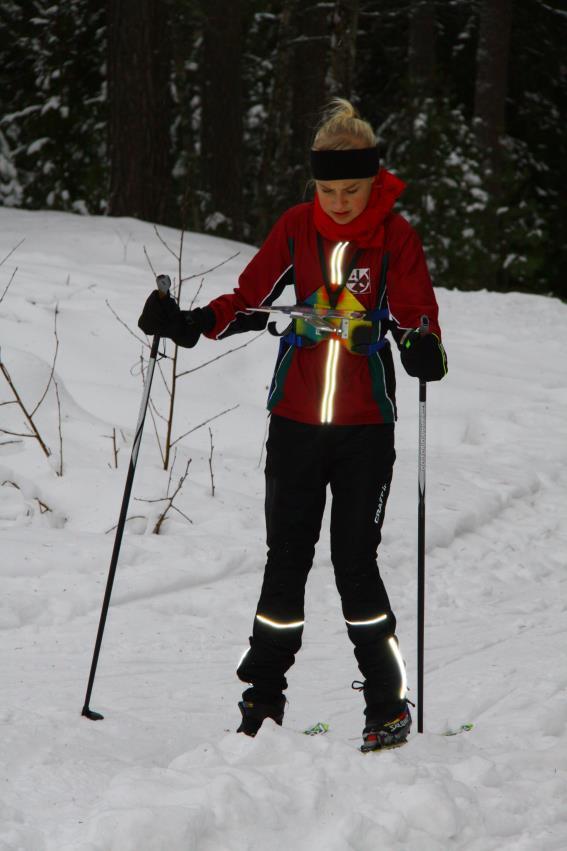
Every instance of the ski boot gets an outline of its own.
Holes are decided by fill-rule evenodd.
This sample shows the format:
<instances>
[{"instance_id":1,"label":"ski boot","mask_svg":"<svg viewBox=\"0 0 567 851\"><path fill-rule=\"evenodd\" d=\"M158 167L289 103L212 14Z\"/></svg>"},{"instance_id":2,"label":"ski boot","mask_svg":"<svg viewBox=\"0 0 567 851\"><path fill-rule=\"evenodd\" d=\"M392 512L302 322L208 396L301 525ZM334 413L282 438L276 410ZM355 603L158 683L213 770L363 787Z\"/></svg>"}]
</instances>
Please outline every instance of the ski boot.
<instances>
[{"instance_id":1,"label":"ski boot","mask_svg":"<svg viewBox=\"0 0 567 851\"><path fill-rule=\"evenodd\" d=\"M262 696L258 699L254 689L250 688L245 691L243 695L243 700L238 705L242 715L242 720L237 732L253 737L255 736L266 718L271 718L277 725L282 726L286 699L283 695L275 698L267 698Z\"/></svg>"},{"instance_id":2,"label":"ski boot","mask_svg":"<svg viewBox=\"0 0 567 851\"><path fill-rule=\"evenodd\" d=\"M398 747L406 743L411 727L411 716L407 700L403 699L396 704L391 704L382 708L380 712L369 714L367 711L366 724L363 730L363 743L360 748L363 753L384 749Z\"/></svg>"}]
</instances>

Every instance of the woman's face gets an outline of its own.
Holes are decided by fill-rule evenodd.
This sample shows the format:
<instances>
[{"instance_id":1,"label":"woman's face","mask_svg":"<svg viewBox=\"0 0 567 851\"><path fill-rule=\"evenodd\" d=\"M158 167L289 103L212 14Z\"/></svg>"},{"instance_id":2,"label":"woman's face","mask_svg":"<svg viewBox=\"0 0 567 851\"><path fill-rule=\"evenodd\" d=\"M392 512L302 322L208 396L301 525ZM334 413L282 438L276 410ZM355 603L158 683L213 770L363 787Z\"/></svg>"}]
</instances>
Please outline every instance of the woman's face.
<instances>
[{"instance_id":1,"label":"woman's face","mask_svg":"<svg viewBox=\"0 0 567 851\"><path fill-rule=\"evenodd\" d=\"M374 177L368 178L324 181L320 180L315 181L317 194L323 211L334 221L339 224L345 224L350 222L354 219L366 208L370 195Z\"/></svg>"}]
</instances>

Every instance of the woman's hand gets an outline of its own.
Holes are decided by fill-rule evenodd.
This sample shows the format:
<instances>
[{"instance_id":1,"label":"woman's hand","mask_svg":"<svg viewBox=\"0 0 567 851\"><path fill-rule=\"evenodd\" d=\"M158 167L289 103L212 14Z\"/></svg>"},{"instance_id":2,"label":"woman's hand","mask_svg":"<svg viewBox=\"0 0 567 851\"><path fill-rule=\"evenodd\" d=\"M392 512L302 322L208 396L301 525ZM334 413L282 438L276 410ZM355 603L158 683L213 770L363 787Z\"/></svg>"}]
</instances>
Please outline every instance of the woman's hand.
<instances>
[{"instance_id":1,"label":"woman's hand","mask_svg":"<svg viewBox=\"0 0 567 851\"><path fill-rule=\"evenodd\" d=\"M433 333L423 333L417 328L406 334L401 343L400 352L402 363L407 373L411 376L427 381L436 381L442 379L447 371L447 357L443 346L438 336Z\"/></svg>"},{"instance_id":2,"label":"woman's hand","mask_svg":"<svg viewBox=\"0 0 567 851\"><path fill-rule=\"evenodd\" d=\"M169 295L164 296L154 289L146 301L141 315L138 321L138 327L145 333L149 335L153 335L157 334L164 337L170 336L169 332L178 320L181 312L175 300Z\"/></svg>"},{"instance_id":3,"label":"woman's hand","mask_svg":"<svg viewBox=\"0 0 567 851\"><path fill-rule=\"evenodd\" d=\"M182 311L171 296L162 297L155 289L147 299L138 322L140 329L150 336L156 334L162 337L168 337L182 347L192 348L196 345L202 333L211 330L215 323L215 316L213 310L208 307L186 311Z\"/></svg>"}]
</instances>

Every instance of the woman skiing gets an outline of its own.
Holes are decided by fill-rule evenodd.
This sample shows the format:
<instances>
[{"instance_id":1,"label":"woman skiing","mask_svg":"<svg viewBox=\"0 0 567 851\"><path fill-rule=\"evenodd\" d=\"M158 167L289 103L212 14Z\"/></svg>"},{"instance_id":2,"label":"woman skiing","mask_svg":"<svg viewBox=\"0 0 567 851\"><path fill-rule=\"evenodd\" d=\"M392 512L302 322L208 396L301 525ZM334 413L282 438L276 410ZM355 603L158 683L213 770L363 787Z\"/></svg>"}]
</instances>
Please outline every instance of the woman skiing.
<instances>
[{"instance_id":1,"label":"woman skiing","mask_svg":"<svg viewBox=\"0 0 567 851\"><path fill-rule=\"evenodd\" d=\"M271 414L267 445L265 506L268 550L264 578L248 649L238 667L237 676L248 685L239 704L242 720L238 731L254 736L266 717L281 725L285 706L286 675L301 645L304 621L304 590L319 535L328 486L331 492L331 557L347 630L364 681L361 685L366 703L362 750L373 750L405 742L411 726L404 664L395 634L396 619L378 569L377 554L394 465L395 381L392 355L386 333L391 331L408 374L427 380L441 380L447 368L438 322L438 309L419 238L405 219L391 209L404 188L403 182L379 166L377 140L372 129L347 100L335 98L317 130L310 155L315 188L315 201L296 205L283 214L240 277L237 289L212 301L207 307L182 312L172 298L160 299L156 291L148 298L138 325L145 333L170 337L181 346L194 347L202 333L214 339L265 327L268 316L253 309L270 307L288 286L301 310L282 337L267 404ZM423 314L429 318L429 334L419 330Z\"/></svg>"}]
</instances>

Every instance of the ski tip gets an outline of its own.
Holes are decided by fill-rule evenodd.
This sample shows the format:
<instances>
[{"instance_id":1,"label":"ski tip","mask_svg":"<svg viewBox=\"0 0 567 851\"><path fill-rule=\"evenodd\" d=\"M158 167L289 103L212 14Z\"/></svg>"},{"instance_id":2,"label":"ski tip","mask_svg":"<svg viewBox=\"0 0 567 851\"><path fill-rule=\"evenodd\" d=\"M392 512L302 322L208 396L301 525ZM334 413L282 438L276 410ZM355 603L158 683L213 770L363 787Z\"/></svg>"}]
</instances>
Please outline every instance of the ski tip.
<instances>
[{"instance_id":1,"label":"ski tip","mask_svg":"<svg viewBox=\"0 0 567 851\"><path fill-rule=\"evenodd\" d=\"M474 724L470 723L466 723L461 725L457 728L448 730L443 733L444 736L454 736L464 732L469 732L474 728Z\"/></svg>"},{"instance_id":2,"label":"ski tip","mask_svg":"<svg viewBox=\"0 0 567 851\"><path fill-rule=\"evenodd\" d=\"M329 730L329 724L322 722L317 722L317 723L309 727L303 731L305 735L312 736L320 734L326 734Z\"/></svg>"}]
</instances>

